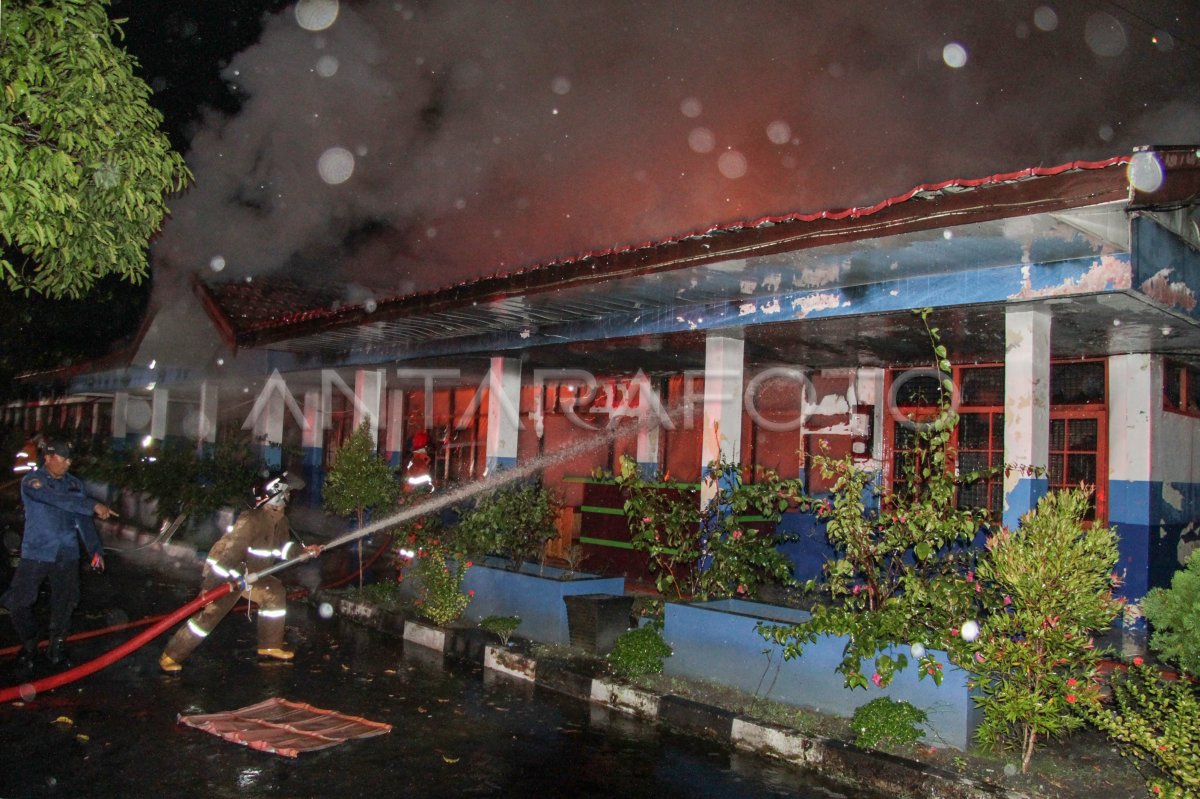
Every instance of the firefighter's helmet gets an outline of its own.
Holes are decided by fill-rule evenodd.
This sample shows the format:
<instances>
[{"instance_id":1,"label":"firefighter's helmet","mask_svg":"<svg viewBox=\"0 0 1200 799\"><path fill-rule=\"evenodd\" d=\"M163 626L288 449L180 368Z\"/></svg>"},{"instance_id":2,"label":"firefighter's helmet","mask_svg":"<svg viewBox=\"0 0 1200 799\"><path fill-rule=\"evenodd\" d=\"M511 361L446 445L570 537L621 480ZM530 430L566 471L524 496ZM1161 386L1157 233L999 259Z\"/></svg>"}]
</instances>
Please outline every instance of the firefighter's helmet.
<instances>
[{"instance_id":1,"label":"firefighter's helmet","mask_svg":"<svg viewBox=\"0 0 1200 799\"><path fill-rule=\"evenodd\" d=\"M267 504L282 505L286 503L289 493L304 487L304 481L284 471L269 471L254 488L254 507L259 508Z\"/></svg>"}]
</instances>

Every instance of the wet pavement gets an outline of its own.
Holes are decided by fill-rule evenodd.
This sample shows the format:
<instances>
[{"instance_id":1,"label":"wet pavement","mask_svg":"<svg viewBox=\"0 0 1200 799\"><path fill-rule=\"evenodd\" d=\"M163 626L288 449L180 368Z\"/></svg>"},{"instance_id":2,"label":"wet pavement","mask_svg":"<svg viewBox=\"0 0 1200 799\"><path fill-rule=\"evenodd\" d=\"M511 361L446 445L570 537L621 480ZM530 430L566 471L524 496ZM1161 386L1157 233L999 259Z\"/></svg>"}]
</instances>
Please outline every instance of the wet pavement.
<instances>
[{"instance_id":1,"label":"wet pavement","mask_svg":"<svg viewBox=\"0 0 1200 799\"><path fill-rule=\"evenodd\" d=\"M325 619L302 601L289 602L288 641L298 654L294 663L261 665L256 661L254 627L244 614L230 614L175 676L161 674L156 663L167 634L96 674L23 702L0 706L0 797L372 797L395 796L450 797L863 797L793 766L671 731L449 659L429 650L337 618ZM176 723L178 715L231 710L276 696L393 725L391 733L289 758L256 751ZM178 580L112 556L108 575L87 577L74 631L102 628L173 610L195 596L197 574L181 568ZM137 632L133 630L76 643L71 650L76 663L101 654ZM0 688L16 683L12 657L0 659ZM0 618L0 646L14 643L10 623Z\"/></svg>"}]
</instances>

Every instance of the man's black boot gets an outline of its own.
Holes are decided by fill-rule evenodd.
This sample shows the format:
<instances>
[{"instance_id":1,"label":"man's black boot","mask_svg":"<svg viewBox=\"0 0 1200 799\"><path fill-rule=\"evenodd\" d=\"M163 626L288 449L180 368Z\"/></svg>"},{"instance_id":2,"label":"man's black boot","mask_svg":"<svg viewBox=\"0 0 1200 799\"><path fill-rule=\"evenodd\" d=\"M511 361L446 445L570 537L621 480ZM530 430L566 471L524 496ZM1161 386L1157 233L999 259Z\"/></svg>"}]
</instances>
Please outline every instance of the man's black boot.
<instances>
[{"instance_id":1,"label":"man's black boot","mask_svg":"<svg viewBox=\"0 0 1200 799\"><path fill-rule=\"evenodd\" d=\"M52 666L59 667L70 667L72 663L66 649L64 637L59 636L51 638L47 655L47 659Z\"/></svg>"},{"instance_id":2,"label":"man's black boot","mask_svg":"<svg viewBox=\"0 0 1200 799\"><path fill-rule=\"evenodd\" d=\"M37 651L37 641L24 641L15 663L17 670L22 673L27 673L32 671L36 663Z\"/></svg>"}]
</instances>

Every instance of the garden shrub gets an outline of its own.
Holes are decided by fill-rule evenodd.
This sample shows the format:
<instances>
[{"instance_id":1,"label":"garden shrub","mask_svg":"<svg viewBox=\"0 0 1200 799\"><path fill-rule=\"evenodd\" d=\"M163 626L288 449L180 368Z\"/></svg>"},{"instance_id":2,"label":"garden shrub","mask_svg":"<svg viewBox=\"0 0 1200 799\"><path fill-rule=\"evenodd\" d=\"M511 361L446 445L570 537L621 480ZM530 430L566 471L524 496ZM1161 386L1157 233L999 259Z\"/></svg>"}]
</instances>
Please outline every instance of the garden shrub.
<instances>
[{"instance_id":1,"label":"garden shrub","mask_svg":"<svg viewBox=\"0 0 1200 799\"><path fill-rule=\"evenodd\" d=\"M511 636L520 624L521 620L519 616L490 616L483 619L479 622L479 626L483 629L493 633L498 636L501 642L502 646L507 646Z\"/></svg>"},{"instance_id":2,"label":"garden shrub","mask_svg":"<svg viewBox=\"0 0 1200 799\"><path fill-rule=\"evenodd\" d=\"M649 674L658 674L662 672L664 659L672 655L672 651L662 638L660 626L652 623L627 631L619 636L607 658L614 672L619 676L626 678L634 678Z\"/></svg>"},{"instance_id":3,"label":"garden shrub","mask_svg":"<svg viewBox=\"0 0 1200 799\"><path fill-rule=\"evenodd\" d=\"M774 471L759 469L755 483L745 481L740 466L723 460L709 464L704 479L716 492L703 508L694 486L665 484L645 478L635 460L622 455L619 474L611 477L625 496L623 508L629 526L633 548L646 553L659 593L681 599L705 599L737 596L753 598L764 583L793 584L791 561L777 548L788 539L774 532L774 526L790 503L800 499L799 481L781 479ZM766 523L766 529L758 529L741 521L749 515Z\"/></svg>"},{"instance_id":4,"label":"garden shrub","mask_svg":"<svg viewBox=\"0 0 1200 799\"><path fill-rule=\"evenodd\" d=\"M1080 706L1084 716L1119 745L1122 754L1132 759L1147 778L1148 795L1160 799L1194 799L1200 795L1200 698L1196 684L1190 680L1165 680L1160 672L1144 665L1138 657L1125 676L1115 675L1111 680L1112 699L1110 706L1094 698ZM1142 767L1150 767L1149 775Z\"/></svg>"},{"instance_id":5,"label":"garden shrub","mask_svg":"<svg viewBox=\"0 0 1200 799\"><path fill-rule=\"evenodd\" d=\"M856 708L850 721L856 734L855 744L864 748L877 748L881 745L903 746L920 740L922 733L918 726L926 723L927 717L925 712L905 701L895 701L887 697L879 697Z\"/></svg>"},{"instance_id":6,"label":"garden shrub","mask_svg":"<svg viewBox=\"0 0 1200 799\"><path fill-rule=\"evenodd\" d=\"M1145 617L1151 626L1150 645L1163 659L1175 664L1188 675L1200 675L1200 549L1196 549L1189 557L1186 568L1175 573L1169 588L1153 588L1144 597L1141 604Z\"/></svg>"},{"instance_id":7,"label":"garden shrub","mask_svg":"<svg viewBox=\"0 0 1200 799\"><path fill-rule=\"evenodd\" d=\"M420 596L415 605L416 613L437 625L446 625L458 620L462 615L470 601L470 596L462 591L462 584L471 562L453 562L448 560L445 550L439 546L432 545L421 549L417 554L415 571L420 583L418 591Z\"/></svg>"},{"instance_id":8,"label":"garden shrub","mask_svg":"<svg viewBox=\"0 0 1200 799\"><path fill-rule=\"evenodd\" d=\"M485 554L497 554L508 558L513 569L518 569L523 561L541 562L545 544L558 534L556 523L560 503L554 493L537 482L523 482L513 485L500 487L479 496L472 505L463 510L454 533L460 549L475 557Z\"/></svg>"}]
</instances>

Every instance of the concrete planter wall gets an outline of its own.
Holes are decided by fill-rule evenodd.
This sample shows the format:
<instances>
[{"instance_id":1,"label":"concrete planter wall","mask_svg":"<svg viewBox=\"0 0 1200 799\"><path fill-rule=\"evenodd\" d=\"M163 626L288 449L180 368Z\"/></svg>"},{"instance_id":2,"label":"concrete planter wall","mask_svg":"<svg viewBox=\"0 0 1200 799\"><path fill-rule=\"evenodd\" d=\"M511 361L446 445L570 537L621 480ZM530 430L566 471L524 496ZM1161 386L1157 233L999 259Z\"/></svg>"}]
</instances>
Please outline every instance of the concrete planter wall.
<instances>
[{"instance_id":1,"label":"concrete planter wall","mask_svg":"<svg viewBox=\"0 0 1200 799\"><path fill-rule=\"evenodd\" d=\"M846 639L840 636L823 636L805 647L802 657L785 662L781 647L767 641L754 630L758 622L790 624L808 619L805 611L740 600L723 600L697 603L665 603L664 639L675 653L663 663L666 675L712 680L764 698L846 717L851 716L857 707L882 695L908 702L928 714L926 741L932 745L968 749L982 713L974 705L967 673L947 663L944 652L930 651L946 664L944 680L939 688L930 677L919 681L915 661L904 647L888 652L909 656L909 667L898 673L887 689L849 690L835 669L841 661Z\"/></svg>"},{"instance_id":2,"label":"concrete planter wall","mask_svg":"<svg viewBox=\"0 0 1200 799\"><path fill-rule=\"evenodd\" d=\"M565 596L585 594L624 594L624 577L604 577L578 572L570 573L554 567L523 563L519 572L500 567L501 561L490 559L482 563L474 563L465 574L463 590L475 592L463 616L463 620L476 623L490 616L520 616L521 622L514 635L542 643L569 644L569 633Z\"/></svg>"}]
</instances>

